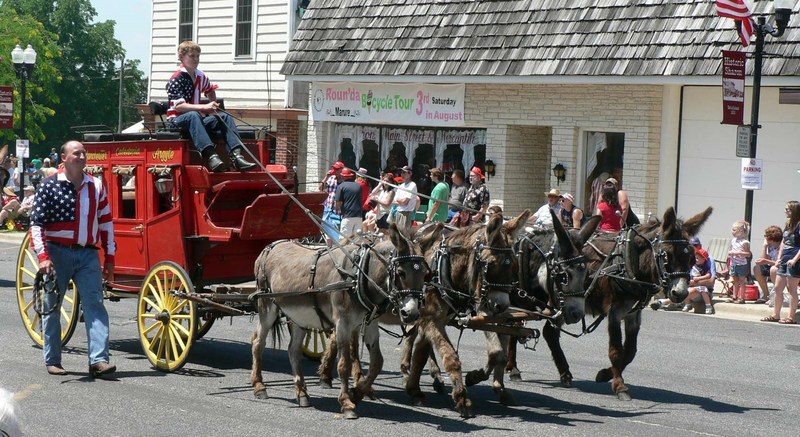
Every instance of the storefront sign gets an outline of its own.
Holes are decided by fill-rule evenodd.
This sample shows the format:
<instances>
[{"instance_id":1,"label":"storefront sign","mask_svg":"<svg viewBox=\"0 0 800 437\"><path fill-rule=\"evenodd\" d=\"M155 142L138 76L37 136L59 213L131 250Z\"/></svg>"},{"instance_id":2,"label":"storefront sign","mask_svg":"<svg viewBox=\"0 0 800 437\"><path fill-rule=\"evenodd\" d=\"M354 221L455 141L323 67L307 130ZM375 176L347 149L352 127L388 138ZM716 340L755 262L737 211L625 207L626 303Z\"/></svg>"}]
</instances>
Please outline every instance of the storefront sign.
<instances>
[{"instance_id":1,"label":"storefront sign","mask_svg":"<svg viewBox=\"0 0 800 437\"><path fill-rule=\"evenodd\" d=\"M722 124L743 125L745 86L745 74L746 54L743 52L723 50L722 74L723 106L723 117Z\"/></svg>"},{"instance_id":2,"label":"storefront sign","mask_svg":"<svg viewBox=\"0 0 800 437\"><path fill-rule=\"evenodd\" d=\"M9 86L0 86L0 129L13 129L13 87Z\"/></svg>"},{"instance_id":3,"label":"storefront sign","mask_svg":"<svg viewBox=\"0 0 800 437\"><path fill-rule=\"evenodd\" d=\"M329 121L349 123L384 124L422 126L459 127L464 126L464 100L465 88L464 84L447 85L335 82L314 82L311 89L312 107L312 116L314 121Z\"/></svg>"},{"instance_id":4,"label":"storefront sign","mask_svg":"<svg viewBox=\"0 0 800 437\"><path fill-rule=\"evenodd\" d=\"M741 173L741 184L743 189L750 190L762 190L763 167L761 159L756 159L744 158L740 161L742 162Z\"/></svg>"}]
</instances>

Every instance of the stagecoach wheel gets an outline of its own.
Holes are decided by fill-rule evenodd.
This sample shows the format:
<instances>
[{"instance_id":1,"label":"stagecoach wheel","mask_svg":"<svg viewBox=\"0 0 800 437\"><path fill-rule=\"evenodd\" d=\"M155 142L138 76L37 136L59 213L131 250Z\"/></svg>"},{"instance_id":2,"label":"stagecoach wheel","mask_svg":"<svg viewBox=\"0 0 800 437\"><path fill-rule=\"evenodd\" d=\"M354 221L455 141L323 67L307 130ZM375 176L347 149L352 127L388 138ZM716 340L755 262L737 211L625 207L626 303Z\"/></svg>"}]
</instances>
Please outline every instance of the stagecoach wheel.
<instances>
[{"instance_id":1,"label":"stagecoach wheel","mask_svg":"<svg viewBox=\"0 0 800 437\"><path fill-rule=\"evenodd\" d=\"M153 366L160 371L171 372L179 369L184 365L197 334L197 321L194 302L178 295L193 293L193 286L188 275L180 265L170 261L164 261L153 267L146 277L139 295L137 316L140 341L146 356Z\"/></svg>"},{"instance_id":2,"label":"stagecoach wheel","mask_svg":"<svg viewBox=\"0 0 800 437\"><path fill-rule=\"evenodd\" d=\"M319 360L323 355L331 336L331 331L327 331L316 329L307 329L305 332L305 336L303 342L302 353L308 358L314 360Z\"/></svg>"},{"instance_id":3,"label":"stagecoach wheel","mask_svg":"<svg viewBox=\"0 0 800 437\"><path fill-rule=\"evenodd\" d=\"M209 319L205 319L202 315L198 315L197 326L197 331L195 339L198 340L204 337L210 330L214 323L217 318L212 315Z\"/></svg>"},{"instance_id":4,"label":"stagecoach wheel","mask_svg":"<svg viewBox=\"0 0 800 437\"><path fill-rule=\"evenodd\" d=\"M37 255L31 246L30 234L27 234L22 241L17 260L17 272L16 279L17 301L21 318L26 331L30 338L39 346L43 346L44 342L42 331L42 322L41 317L34 308L34 281L39 268L39 263ZM79 319L80 301L74 282L70 281L68 288L65 293L60 309L61 339L62 346L66 345L74 333Z\"/></svg>"}]
</instances>

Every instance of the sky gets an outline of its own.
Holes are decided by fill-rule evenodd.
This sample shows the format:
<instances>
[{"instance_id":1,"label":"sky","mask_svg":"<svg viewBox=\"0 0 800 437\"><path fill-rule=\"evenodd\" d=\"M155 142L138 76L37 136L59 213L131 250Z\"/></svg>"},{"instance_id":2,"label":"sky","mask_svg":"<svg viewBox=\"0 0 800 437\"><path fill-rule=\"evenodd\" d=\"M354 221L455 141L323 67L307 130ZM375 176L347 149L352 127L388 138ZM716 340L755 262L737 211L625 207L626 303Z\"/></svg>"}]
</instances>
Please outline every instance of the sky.
<instances>
[{"instance_id":1,"label":"sky","mask_svg":"<svg viewBox=\"0 0 800 437\"><path fill-rule=\"evenodd\" d=\"M144 72L147 77L150 73L150 54L151 16L152 4L151 0L90 0L97 13L96 22L115 20L115 36L121 43L126 52L126 59L140 59L140 70Z\"/></svg>"}]
</instances>

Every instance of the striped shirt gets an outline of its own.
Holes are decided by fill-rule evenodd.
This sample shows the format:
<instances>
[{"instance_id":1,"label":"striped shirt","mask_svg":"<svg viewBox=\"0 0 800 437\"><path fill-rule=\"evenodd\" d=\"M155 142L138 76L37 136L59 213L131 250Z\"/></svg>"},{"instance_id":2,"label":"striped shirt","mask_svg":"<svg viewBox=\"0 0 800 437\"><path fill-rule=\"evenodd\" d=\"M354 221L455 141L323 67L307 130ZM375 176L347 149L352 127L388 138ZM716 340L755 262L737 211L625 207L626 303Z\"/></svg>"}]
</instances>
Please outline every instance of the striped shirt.
<instances>
[{"instance_id":1,"label":"striped shirt","mask_svg":"<svg viewBox=\"0 0 800 437\"><path fill-rule=\"evenodd\" d=\"M84 178L77 192L62 167L56 174L43 180L40 184L35 198L31 221L31 233L32 243L40 262L50 259L47 249L47 241L68 245L78 244L83 246L100 244L106 256L105 262L113 263L116 250L110 204L108 200L106 190L100 179L84 173Z\"/></svg>"},{"instance_id":2,"label":"striped shirt","mask_svg":"<svg viewBox=\"0 0 800 437\"><path fill-rule=\"evenodd\" d=\"M169 107L167 113L168 118L176 117L180 113L174 108L182 103L196 104L200 104L201 100L201 95L207 94L217 89L218 85L214 84L201 70L195 68L195 79L193 82L191 76L182 64L180 69L175 72L167 83L166 88L169 99Z\"/></svg>"}]
</instances>

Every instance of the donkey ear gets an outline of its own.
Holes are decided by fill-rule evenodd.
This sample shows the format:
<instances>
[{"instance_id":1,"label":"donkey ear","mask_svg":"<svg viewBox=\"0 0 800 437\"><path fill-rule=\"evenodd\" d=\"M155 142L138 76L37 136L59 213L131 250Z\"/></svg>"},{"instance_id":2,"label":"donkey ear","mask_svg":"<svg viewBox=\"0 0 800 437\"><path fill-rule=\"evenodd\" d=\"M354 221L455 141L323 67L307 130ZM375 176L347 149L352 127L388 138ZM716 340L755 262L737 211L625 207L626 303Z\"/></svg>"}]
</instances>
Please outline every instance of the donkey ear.
<instances>
[{"instance_id":1,"label":"donkey ear","mask_svg":"<svg viewBox=\"0 0 800 437\"><path fill-rule=\"evenodd\" d=\"M713 208L709 206L706 210L690 218L685 221L683 227L686 232L690 235L697 235L704 224L710 216L713 211Z\"/></svg>"},{"instance_id":2,"label":"donkey ear","mask_svg":"<svg viewBox=\"0 0 800 437\"><path fill-rule=\"evenodd\" d=\"M675 211L673 207L670 207L665 211L661 228L664 231L671 229L674 227L677 221L677 217Z\"/></svg>"},{"instance_id":3,"label":"donkey ear","mask_svg":"<svg viewBox=\"0 0 800 437\"><path fill-rule=\"evenodd\" d=\"M422 252L426 252L434 243L438 241L443 232L444 228L444 223L438 222L435 225L431 226L429 230L426 230L426 233L419 238L416 239L416 241L419 245Z\"/></svg>"},{"instance_id":4,"label":"donkey ear","mask_svg":"<svg viewBox=\"0 0 800 437\"><path fill-rule=\"evenodd\" d=\"M512 239L512 240L516 240L517 236L524 228L528 219L532 212L528 209L526 209L517 217L504 224L503 227L505 231Z\"/></svg>"},{"instance_id":5,"label":"donkey ear","mask_svg":"<svg viewBox=\"0 0 800 437\"><path fill-rule=\"evenodd\" d=\"M549 212L552 218L553 225L557 240L562 247L562 249L566 251L568 247L564 245L572 244L570 240L569 235L563 226L558 216L552 208L550 208Z\"/></svg>"},{"instance_id":6,"label":"donkey ear","mask_svg":"<svg viewBox=\"0 0 800 437\"><path fill-rule=\"evenodd\" d=\"M595 215L590 218L587 221L581 228L579 232L579 236L581 245L584 245L594 233L602 220L602 215Z\"/></svg>"},{"instance_id":7,"label":"donkey ear","mask_svg":"<svg viewBox=\"0 0 800 437\"><path fill-rule=\"evenodd\" d=\"M392 223L389 228L389 234L390 240L395 247L400 251L404 246L404 239L402 235L400 230L395 223Z\"/></svg>"}]
</instances>

